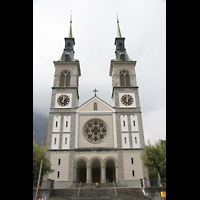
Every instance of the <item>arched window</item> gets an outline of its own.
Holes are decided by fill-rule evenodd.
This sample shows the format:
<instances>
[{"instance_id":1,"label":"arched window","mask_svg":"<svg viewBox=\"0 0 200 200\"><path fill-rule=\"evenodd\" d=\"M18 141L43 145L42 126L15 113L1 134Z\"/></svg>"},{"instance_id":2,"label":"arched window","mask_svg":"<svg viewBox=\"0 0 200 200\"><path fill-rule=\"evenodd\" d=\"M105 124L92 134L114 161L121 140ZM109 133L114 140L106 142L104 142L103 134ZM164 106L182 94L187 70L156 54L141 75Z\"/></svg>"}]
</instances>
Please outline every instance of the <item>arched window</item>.
<instances>
[{"instance_id":1,"label":"arched window","mask_svg":"<svg viewBox=\"0 0 200 200\"><path fill-rule=\"evenodd\" d=\"M70 57L67 53L65 56L65 61L70 61Z\"/></svg>"},{"instance_id":2,"label":"arched window","mask_svg":"<svg viewBox=\"0 0 200 200\"><path fill-rule=\"evenodd\" d=\"M125 78L123 74L120 74L120 84L121 86L125 86L125 81L124 80Z\"/></svg>"},{"instance_id":3,"label":"arched window","mask_svg":"<svg viewBox=\"0 0 200 200\"><path fill-rule=\"evenodd\" d=\"M64 86L65 76L64 74L61 74L60 79L60 86Z\"/></svg>"},{"instance_id":4,"label":"arched window","mask_svg":"<svg viewBox=\"0 0 200 200\"><path fill-rule=\"evenodd\" d=\"M130 86L130 79L129 72L126 70L121 70L120 73L120 85L123 86Z\"/></svg>"},{"instance_id":5,"label":"arched window","mask_svg":"<svg viewBox=\"0 0 200 200\"><path fill-rule=\"evenodd\" d=\"M70 75L69 72L66 76L66 86L70 86Z\"/></svg>"},{"instance_id":6,"label":"arched window","mask_svg":"<svg viewBox=\"0 0 200 200\"><path fill-rule=\"evenodd\" d=\"M126 81L126 86L130 86L130 78L128 72L125 77Z\"/></svg>"},{"instance_id":7,"label":"arched window","mask_svg":"<svg viewBox=\"0 0 200 200\"><path fill-rule=\"evenodd\" d=\"M95 101L94 106L94 110L97 110L97 103Z\"/></svg>"},{"instance_id":8,"label":"arched window","mask_svg":"<svg viewBox=\"0 0 200 200\"><path fill-rule=\"evenodd\" d=\"M121 62L122 61L125 61L125 55L123 53L120 57Z\"/></svg>"},{"instance_id":9,"label":"arched window","mask_svg":"<svg viewBox=\"0 0 200 200\"><path fill-rule=\"evenodd\" d=\"M61 73L60 78L60 82L59 86L61 87L70 86L70 71L66 70L63 70Z\"/></svg>"}]
</instances>

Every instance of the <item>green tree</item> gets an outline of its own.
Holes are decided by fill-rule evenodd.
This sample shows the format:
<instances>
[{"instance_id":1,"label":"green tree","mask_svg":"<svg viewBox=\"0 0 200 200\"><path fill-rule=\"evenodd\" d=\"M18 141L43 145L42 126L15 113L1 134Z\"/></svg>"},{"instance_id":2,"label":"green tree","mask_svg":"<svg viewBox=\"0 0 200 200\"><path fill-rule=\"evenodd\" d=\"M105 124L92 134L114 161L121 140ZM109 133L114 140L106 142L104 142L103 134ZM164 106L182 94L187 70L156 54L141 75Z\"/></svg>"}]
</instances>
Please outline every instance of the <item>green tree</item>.
<instances>
[{"instance_id":1,"label":"green tree","mask_svg":"<svg viewBox=\"0 0 200 200\"><path fill-rule=\"evenodd\" d=\"M44 147L43 142L41 142L41 146L37 145L33 139L33 168L34 180L38 180L40 167L41 160L43 159L42 168L40 179L41 181L43 177L43 175L46 175L55 171L52 169L51 168L51 164L49 158L47 158L45 157L46 147Z\"/></svg>"},{"instance_id":2,"label":"green tree","mask_svg":"<svg viewBox=\"0 0 200 200\"><path fill-rule=\"evenodd\" d=\"M146 146L144 143L144 149L141 155L141 157L144 162L144 166L147 167L148 170L151 171L154 169L156 169L158 174L158 178L164 178L165 178L166 164L166 140L160 140L157 142L155 142L155 145L153 145L149 142L151 141L149 139ZM162 177L161 176L162 174Z\"/></svg>"}]
</instances>

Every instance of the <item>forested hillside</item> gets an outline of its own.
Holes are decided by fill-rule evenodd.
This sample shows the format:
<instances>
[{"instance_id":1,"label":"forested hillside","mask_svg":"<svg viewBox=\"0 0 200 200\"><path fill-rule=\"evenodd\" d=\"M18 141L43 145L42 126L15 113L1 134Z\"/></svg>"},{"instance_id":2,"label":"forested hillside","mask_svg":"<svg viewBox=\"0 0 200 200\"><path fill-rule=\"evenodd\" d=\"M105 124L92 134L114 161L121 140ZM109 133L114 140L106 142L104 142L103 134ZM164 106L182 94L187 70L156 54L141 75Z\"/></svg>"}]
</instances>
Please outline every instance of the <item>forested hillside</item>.
<instances>
[{"instance_id":1,"label":"forested hillside","mask_svg":"<svg viewBox=\"0 0 200 200\"><path fill-rule=\"evenodd\" d=\"M38 145L43 141L44 145L46 145L47 133L48 123L48 119L47 117L37 113L33 112L33 138Z\"/></svg>"}]
</instances>

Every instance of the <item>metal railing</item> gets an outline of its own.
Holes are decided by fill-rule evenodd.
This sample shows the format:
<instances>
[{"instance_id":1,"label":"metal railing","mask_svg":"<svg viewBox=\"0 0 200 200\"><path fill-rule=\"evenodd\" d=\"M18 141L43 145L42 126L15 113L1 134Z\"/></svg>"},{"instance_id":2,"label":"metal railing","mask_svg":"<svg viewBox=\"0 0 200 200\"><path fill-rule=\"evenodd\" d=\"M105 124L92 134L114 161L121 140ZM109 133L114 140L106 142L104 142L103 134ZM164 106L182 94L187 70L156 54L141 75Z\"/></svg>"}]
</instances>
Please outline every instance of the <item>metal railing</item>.
<instances>
[{"instance_id":1,"label":"metal railing","mask_svg":"<svg viewBox=\"0 0 200 200\"><path fill-rule=\"evenodd\" d=\"M114 182L113 180L113 185L115 193L116 197L117 195L117 193Z\"/></svg>"},{"instance_id":2,"label":"metal railing","mask_svg":"<svg viewBox=\"0 0 200 200\"><path fill-rule=\"evenodd\" d=\"M147 181L148 186L152 187L159 186L166 186L166 179L149 179L147 180L148 182Z\"/></svg>"},{"instance_id":3,"label":"metal railing","mask_svg":"<svg viewBox=\"0 0 200 200\"><path fill-rule=\"evenodd\" d=\"M78 195L76 196L79 196L81 185L82 182L80 182L79 190L78 191Z\"/></svg>"},{"instance_id":4,"label":"metal railing","mask_svg":"<svg viewBox=\"0 0 200 200\"><path fill-rule=\"evenodd\" d=\"M166 186L166 179L140 179L140 187L143 187L141 188L146 187L162 187Z\"/></svg>"}]
</instances>

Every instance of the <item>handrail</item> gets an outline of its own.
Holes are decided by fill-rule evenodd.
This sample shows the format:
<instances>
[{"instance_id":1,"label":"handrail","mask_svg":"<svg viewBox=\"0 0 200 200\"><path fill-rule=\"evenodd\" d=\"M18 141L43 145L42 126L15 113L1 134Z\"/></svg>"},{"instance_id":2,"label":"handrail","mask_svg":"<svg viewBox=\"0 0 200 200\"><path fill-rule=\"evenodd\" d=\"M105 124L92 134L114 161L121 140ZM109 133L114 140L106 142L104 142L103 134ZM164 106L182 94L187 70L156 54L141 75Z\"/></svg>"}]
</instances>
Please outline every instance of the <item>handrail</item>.
<instances>
[{"instance_id":1,"label":"handrail","mask_svg":"<svg viewBox=\"0 0 200 200\"><path fill-rule=\"evenodd\" d=\"M115 194L117 197L117 192L115 187L114 180L113 183Z\"/></svg>"},{"instance_id":2,"label":"handrail","mask_svg":"<svg viewBox=\"0 0 200 200\"><path fill-rule=\"evenodd\" d=\"M82 182L80 182L79 190L78 191L78 195L76 196L79 196L81 185Z\"/></svg>"}]
</instances>

